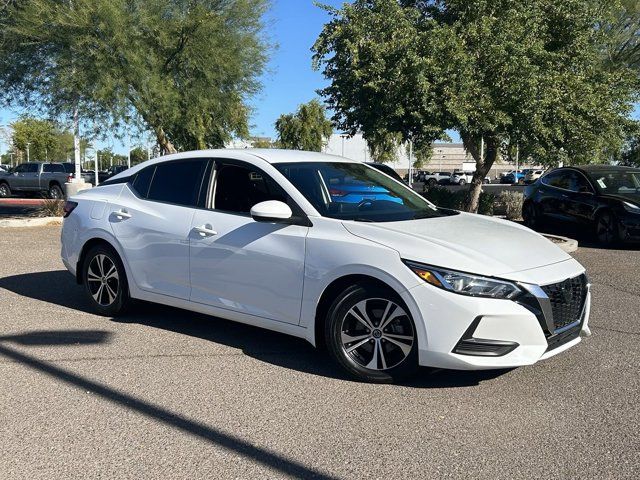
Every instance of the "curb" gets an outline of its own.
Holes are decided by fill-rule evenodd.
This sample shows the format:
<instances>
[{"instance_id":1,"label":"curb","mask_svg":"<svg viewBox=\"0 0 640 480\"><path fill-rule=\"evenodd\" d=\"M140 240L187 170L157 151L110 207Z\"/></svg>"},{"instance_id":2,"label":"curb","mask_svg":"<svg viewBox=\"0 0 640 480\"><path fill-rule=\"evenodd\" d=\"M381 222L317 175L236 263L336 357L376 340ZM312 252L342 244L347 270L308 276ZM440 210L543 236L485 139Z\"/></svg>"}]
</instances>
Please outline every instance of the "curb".
<instances>
[{"instance_id":1,"label":"curb","mask_svg":"<svg viewBox=\"0 0 640 480\"><path fill-rule=\"evenodd\" d=\"M62 224L62 217L37 217L35 218L25 218L3 219L5 220L0 219L0 228L40 227L45 226L58 226Z\"/></svg>"},{"instance_id":2,"label":"curb","mask_svg":"<svg viewBox=\"0 0 640 480\"><path fill-rule=\"evenodd\" d=\"M555 244L560 248L566 252L569 253L575 252L578 248L578 243L576 240L565 237L555 235L545 234L541 234L546 238L551 241Z\"/></svg>"}]
</instances>

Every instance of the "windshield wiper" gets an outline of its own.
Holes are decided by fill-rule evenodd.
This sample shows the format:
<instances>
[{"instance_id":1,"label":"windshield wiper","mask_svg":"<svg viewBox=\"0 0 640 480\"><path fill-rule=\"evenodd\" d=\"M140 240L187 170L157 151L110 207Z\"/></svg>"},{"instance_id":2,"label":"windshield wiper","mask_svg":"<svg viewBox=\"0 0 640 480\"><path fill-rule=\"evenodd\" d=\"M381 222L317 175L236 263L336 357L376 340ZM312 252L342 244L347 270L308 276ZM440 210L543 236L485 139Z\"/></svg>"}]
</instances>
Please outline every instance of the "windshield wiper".
<instances>
[{"instance_id":1,"label":"windshield wiper","mask_svg":"<svg viewBox=\"0 0 640 480\"><path fill-rule=\"evenodd\" d=\"M373 223L374 221L370 219L358 217L354 218L353 217L353 221L362 222L366 222Z\"/></svg>"}]
</instances>

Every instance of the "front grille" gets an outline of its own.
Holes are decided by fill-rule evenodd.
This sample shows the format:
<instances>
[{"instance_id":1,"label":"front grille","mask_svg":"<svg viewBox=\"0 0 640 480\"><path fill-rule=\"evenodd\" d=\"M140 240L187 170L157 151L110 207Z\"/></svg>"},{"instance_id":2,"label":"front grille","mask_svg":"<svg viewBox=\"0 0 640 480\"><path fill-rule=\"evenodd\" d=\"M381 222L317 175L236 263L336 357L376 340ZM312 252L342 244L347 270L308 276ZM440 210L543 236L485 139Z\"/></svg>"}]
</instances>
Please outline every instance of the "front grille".
<instances>
[{"instance_id":1,"label":"front grille","mask_svg":"<svg viewBox=\"0 0 640 480\"><path fill-rule=\"evenodd\" d=\"M550 300L553 314L554 329L558 330L579 320L584 306L587 292L587 280L585 274L554 284L548 285L541 287Z\"/></svg>"}]
</instances>

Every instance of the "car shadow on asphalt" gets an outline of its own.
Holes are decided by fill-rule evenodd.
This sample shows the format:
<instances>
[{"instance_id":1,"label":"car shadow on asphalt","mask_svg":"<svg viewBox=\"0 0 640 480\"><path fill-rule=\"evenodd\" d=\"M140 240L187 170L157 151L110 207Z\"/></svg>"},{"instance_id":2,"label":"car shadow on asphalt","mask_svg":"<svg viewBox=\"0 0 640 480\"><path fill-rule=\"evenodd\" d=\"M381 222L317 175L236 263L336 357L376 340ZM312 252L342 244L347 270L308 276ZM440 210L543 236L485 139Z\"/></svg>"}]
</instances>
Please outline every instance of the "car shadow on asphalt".
<instances>
[{"instance_id":1,"label":"car shadow on asphalt","mask_svg":"<svg viewBox=\"0 0 640 480\"><path fill-rule=\"evenodd\" d=\"M49 362L37 358L24 351L13 348L13 344L25 346L62 345L75 346L108 342L111 333L103 331L54 330L31 332L0 337L0 356L50 377L57 381L71 386L86 392L90 392L119 407L128 409L190 435L232 452L236 455L265 466L290 478L327 480L335 478L309 465L304 464L267 448L257 446L241 438L214 427L187 417L153 402L146 401L128 393L116 389Z\"/></svg>"},{"instance_id":2,"label":"car shadow on asphalt","mask_svg":"<svg viewBox=\"0 0 640 480\"><path fill-rule=\"evenodd\" d=\"M304 340L275 332L215 317L166 306L144 302L136 302L128 313L110 320L123 324L137 324L194 337L241 350L246 356L274 365L314 375L346 381L354 381L332 363L325 352L315 348ZM87 313L95 313L83 289L66 270L22 274L0 278L0 289L4 289L26 297ZM417 376L400 384L412 388L454 388L475 386L504 374L508 370L468 371L454 371L438 369L422 368Z\"/></svg>"}]
</instances>

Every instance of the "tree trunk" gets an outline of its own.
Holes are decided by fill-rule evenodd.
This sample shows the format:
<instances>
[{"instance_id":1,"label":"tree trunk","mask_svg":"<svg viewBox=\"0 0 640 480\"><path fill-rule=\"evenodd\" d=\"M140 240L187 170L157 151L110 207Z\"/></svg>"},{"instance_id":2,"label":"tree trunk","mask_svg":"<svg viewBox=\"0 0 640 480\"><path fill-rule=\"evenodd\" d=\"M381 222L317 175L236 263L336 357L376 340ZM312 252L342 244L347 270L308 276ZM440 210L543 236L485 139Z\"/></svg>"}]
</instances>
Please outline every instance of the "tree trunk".
<instances>
[{"instance_id":1,"label":"tree trunk","mask_svg":"<svg viewBox=\"0 0 640 480\"><path fill-rule=\"evenodd\" d=\"M476 170L472 178L464 205L465 210L472 213L477 213L479 205L480 196L484 179L490 170L498 155L499 143L496 137L491 134L484 134L485 144L485 155L482 159L480 148L481 137L462 132L461 135L466 150L471 154L475 161L476 165Z\"/></svg>"},{"instance_id":2,"label":"tree trunk","mask_svg":"<svg viewBox=\"0 0 640 480\"><path fill-rule=\"evenodd\" d=\"M164 155L176 153L178 152L166 135L162 127L156 127L155 130L156 135L158 144L160 149L160 154Z\"/></svg>"}]
</instances>

